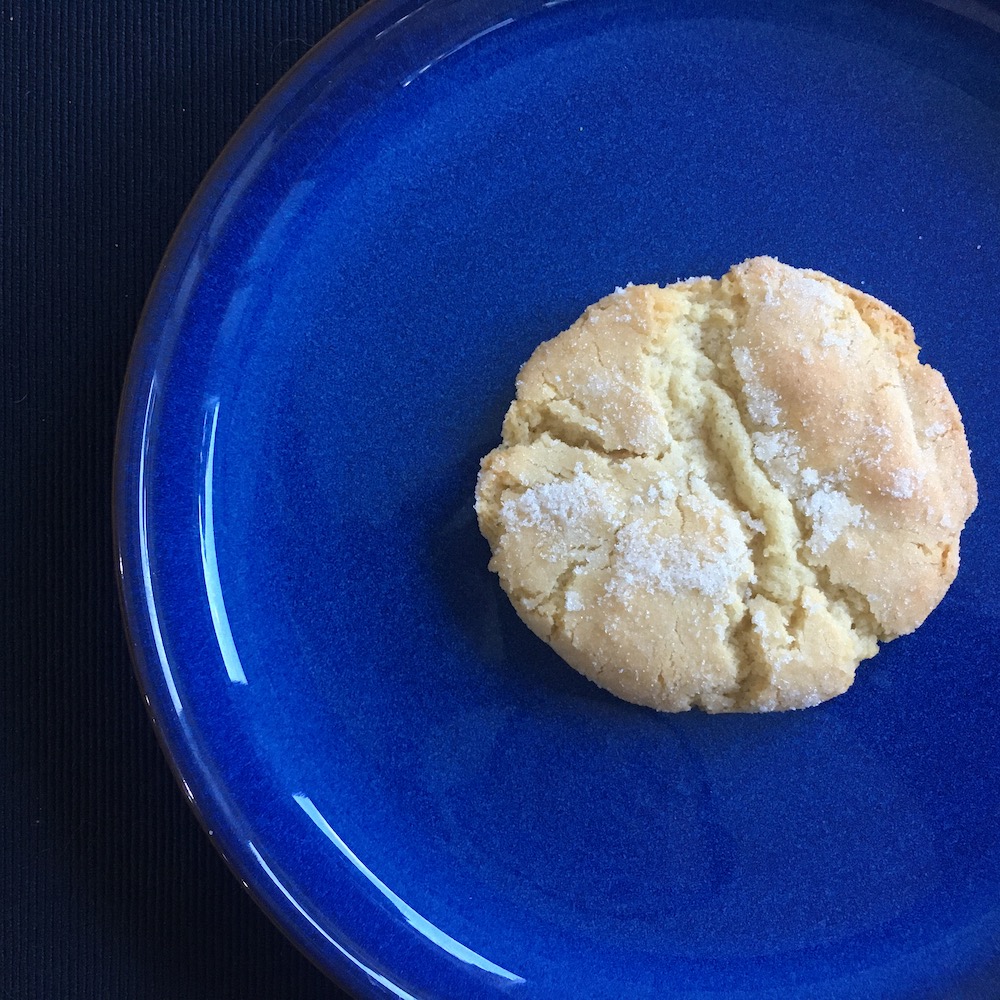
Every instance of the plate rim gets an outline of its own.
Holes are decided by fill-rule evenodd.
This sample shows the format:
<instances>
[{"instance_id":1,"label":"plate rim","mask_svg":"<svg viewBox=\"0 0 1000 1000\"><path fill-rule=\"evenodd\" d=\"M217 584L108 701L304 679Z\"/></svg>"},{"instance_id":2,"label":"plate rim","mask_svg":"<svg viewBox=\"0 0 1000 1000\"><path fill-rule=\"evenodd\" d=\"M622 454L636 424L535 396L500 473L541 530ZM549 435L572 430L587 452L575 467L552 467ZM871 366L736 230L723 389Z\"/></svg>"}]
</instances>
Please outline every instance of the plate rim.
<instances>
[{"instance_id":1,"label":"plate rim","mask_svg":"<svg viewBox=\"0 0 1000 1000\"><path fill-rule=\"evenodd\" d=\"M328 31L286 70L249 112L222 147L188 201L166 245L140 312L128 357L116 416L111 481L111 532L120 615L131 664L155 738L172 777L203 832L253 903L297 950L336 985L361 998L392 995L413 1000L410 994L354 956L345 943L331 940L336 950L322 954L291 915L292 900L283 901L259 866L248 865L244 844L222 817L221 796L207 773L199 769L194 750L181 731L166 688L155 642L150 642L153 618L137 562L140 543L134 536L139 507L139 463L146 438L149 404L164 329L158 319L172 297L209 220L221 204L229 184L238 177L258 137L276 125L294 96L308 85L313 70L334 65L422 7L430 6L437 0L368 0Z\"/></svg>"}]
</instances>

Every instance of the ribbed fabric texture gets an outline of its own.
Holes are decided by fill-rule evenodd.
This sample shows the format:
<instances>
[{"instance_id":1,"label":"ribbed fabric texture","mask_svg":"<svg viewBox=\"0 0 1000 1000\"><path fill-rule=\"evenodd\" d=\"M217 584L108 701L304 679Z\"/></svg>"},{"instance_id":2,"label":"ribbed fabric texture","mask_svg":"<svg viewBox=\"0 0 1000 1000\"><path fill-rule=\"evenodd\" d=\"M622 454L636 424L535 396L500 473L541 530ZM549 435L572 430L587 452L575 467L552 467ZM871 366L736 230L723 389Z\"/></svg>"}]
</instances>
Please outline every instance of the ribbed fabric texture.
<instances>
[{"instance_id":1,"label":"ribbed fabric texture","mask_svg":"<svg viewBox=\"0 0 1000 1000\"><path fill-rule=\"evenodd\" d=\"M110 522L110 480L117 405L131 341L146 291L172 231L195 188L232 132L280 75L361 2L316 0L0 0L0 443L3 459L0 493L0 907L0 999L33 1000L344 998L269 924L230 874L188 809L156 745L129 664L118 610Z\"/></svg>"}]
</instances>

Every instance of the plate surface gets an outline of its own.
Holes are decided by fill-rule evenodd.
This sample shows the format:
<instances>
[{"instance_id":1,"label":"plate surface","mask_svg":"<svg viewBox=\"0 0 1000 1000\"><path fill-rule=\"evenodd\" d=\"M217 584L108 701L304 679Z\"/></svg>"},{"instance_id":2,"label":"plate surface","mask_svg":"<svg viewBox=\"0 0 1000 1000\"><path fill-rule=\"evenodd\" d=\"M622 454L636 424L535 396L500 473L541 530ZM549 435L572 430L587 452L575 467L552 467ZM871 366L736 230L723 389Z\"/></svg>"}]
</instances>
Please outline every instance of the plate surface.
<instances>
[{"instance_id":1,"label":"plate surface","mask_svg":"<svg viewBox=\"0 0 1000 1000\"><path fill-rule=\"evenodd\" d=\"M146 308L123 401L115 505L127 624L154 723L199 816L256 899L322 968L363 997L757 998L994 997L1000 977L1000 737L995 434L1000 266L1000 8L982 3L578 0L374 2L306 57L253 114L211 173L178 231ZM663 716L616 701L571 671L520 624L491 574L471 506L479 457L495 444L517 369L535 347L616 286L711 273L760 252L828 272L887 301L913 320L926 360L945 372L967 424L982 500L964 536L959 580L920 632L887 646L842 698L806 712L759 717Z\"/></svg>"}]
</instances>

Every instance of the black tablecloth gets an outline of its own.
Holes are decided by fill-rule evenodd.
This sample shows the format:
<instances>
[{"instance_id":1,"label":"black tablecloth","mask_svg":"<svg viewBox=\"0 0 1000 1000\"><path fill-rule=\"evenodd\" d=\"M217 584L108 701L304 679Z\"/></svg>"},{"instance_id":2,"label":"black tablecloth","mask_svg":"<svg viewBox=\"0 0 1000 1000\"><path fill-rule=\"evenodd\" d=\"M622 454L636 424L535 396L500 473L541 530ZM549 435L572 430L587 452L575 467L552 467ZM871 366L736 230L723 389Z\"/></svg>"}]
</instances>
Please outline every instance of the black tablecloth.
<instances>
[{"instance_id":1,"label":"black tablecloth","mask_svg":"<svg viewBox=\"0 0 1000 1000\"><path fill-rule=\"evenodd\" d=\"M114 430L120 390L138 314L163 250L197 184L240 121L299 56L360 4L359 0L0 0L0 330L2 485L0 655L0 998L65 998L343 998L254 907L191 815L155 742L129 662L118 609L109 509Z\"/></svg>"}]
</instances>

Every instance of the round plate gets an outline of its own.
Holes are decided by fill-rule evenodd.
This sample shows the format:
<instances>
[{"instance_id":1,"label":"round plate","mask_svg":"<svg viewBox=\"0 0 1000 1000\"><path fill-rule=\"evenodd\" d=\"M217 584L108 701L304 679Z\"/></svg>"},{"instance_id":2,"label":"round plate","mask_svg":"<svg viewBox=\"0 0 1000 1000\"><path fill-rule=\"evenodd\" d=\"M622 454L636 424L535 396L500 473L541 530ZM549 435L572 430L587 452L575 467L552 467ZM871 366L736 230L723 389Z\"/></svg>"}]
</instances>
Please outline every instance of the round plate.
<instances>
[{"instance_id":1,"label":"round plate","mask_svg":"<svg viewBox=\"0 0 1000 1000\"><path fill-rule=\"evenodd\" d=\"M250 118L209 176L175 237L145 311L125 391L117 463L116 517L126 618L141 682L166 751L211 836L260 904L321 968L363 997L758 998L989 997L1000 975L1000 716L994 698L1000 653L995 541L997 318L1000 313L1000 8L982 3L602 0L385 0L371 4L306 57ZM953 589L919 632L888 645L841 698L809 711L765 716L664 716L614 699L569 669L519 622L490 572L471 506L479 457L496 444L517 369L535 347L616 286L713 273L761 252L830 273L885 300L913 320L926 359L944 372L964 413L983 499L962 540L962 568Z\"/></svg>"}]
</instances>

